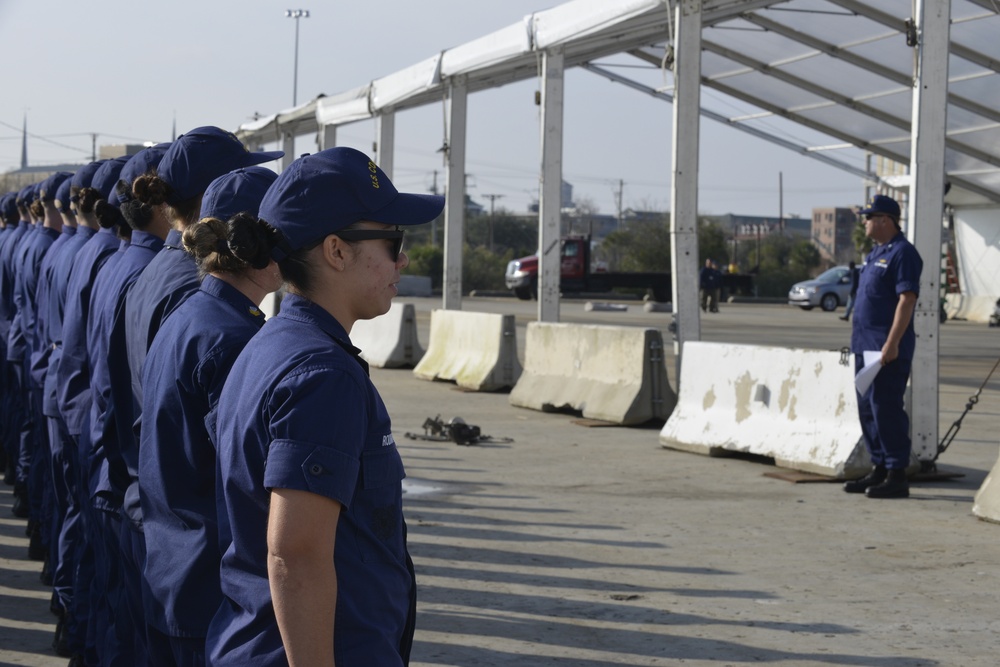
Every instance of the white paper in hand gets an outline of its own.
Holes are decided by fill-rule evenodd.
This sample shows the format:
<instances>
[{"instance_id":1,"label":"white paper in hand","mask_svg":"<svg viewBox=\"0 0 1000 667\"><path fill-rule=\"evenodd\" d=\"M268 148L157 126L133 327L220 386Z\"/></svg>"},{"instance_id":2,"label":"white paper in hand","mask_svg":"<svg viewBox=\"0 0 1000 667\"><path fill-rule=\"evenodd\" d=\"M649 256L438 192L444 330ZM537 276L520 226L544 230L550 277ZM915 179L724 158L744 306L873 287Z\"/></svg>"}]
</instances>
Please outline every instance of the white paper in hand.
<instances>
[{"instance_id":1,"label":"white paper in hand","mask_svg":"<svg viewBox=\"0 0 1000 667\"><path fill-rule=\"evenodd\" d=\"M859 394L863 395L867 392L879 371L881 370L881 351L863 351L863 367L856 375L855 382L856 388Z\"/></svg>"}]
</instances>

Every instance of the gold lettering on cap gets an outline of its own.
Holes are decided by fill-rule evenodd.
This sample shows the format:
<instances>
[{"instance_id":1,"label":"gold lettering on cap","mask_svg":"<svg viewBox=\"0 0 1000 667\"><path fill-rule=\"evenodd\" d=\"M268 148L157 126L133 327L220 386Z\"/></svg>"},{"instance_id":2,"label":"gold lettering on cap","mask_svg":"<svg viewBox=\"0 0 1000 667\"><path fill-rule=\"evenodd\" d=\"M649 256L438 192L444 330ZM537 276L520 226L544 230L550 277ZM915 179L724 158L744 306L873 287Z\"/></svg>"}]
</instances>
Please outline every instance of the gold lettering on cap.
<instances>
[{"instance_id":1,"label":"gold lettering on cap","mask_svg":"<svg viewBox=\"0 0 1000 667\"><path fill-rule=\"evenodd\" d=\"M380 187L378 179L377 171L377 167L373 161L369 160L368 167L370 172L370 176L373 188L377 189Z\"/></svg>"}]
</instances>

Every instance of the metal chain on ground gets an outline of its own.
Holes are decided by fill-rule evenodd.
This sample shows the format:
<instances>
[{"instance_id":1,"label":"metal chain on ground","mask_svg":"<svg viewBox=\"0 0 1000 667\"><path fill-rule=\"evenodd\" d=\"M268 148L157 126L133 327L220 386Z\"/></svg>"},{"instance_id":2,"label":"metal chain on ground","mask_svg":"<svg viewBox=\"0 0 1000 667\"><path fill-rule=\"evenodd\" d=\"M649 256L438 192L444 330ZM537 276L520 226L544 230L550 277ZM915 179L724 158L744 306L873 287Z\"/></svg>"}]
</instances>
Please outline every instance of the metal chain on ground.
<instances>
[{"instance_id":1,"label":"metal chain on ground","mask_svg":"<svg viewBox=\"0 0 1000 667\"><path fill-rule=\"evenodd\" d=\"M963 419L973 408L978 403L980 395L994 373L1000 365L1000 357L997 361L975 394L970 397L963 412L947 431L939 444L935 455L931 462L936 461L939 456L947 449L958 433L961 427Z\"/></svg>"}]
</instances>

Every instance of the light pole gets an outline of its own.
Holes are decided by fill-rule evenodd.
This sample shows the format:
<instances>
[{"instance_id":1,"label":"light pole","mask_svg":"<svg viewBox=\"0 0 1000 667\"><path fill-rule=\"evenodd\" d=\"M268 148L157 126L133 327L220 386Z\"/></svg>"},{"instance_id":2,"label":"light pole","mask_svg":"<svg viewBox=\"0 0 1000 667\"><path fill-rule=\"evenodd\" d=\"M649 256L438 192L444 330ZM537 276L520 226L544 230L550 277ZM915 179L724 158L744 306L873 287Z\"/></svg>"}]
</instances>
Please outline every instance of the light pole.
<instances>
[{"instance_id":1,"label":"light pole","mask_svg":"<svg viewBox=\"0 0 1000 667\"><path fill-rule=\"evenodd\" d=\"M294 64L293 87L293 107L297 105L297 86L298 64L299 27L299 18L309 18L309 11L301 9L290 9L285 12L286 17L295 19L295 41Z\"/></svg>"}]
</instances>

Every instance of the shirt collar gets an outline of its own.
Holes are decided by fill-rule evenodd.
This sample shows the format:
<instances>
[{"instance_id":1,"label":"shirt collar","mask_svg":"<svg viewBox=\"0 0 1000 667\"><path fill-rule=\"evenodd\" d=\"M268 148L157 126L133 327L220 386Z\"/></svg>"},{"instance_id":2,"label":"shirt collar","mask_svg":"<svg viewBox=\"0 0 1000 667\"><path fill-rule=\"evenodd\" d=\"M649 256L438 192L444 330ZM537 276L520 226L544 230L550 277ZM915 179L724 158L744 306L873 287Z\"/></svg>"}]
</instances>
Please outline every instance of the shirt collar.
<instances>
[{"instance_id":1,"label":"shirt collar","mask_svg":"<svg viewBox=\"0 0 1000 667\"><path fill-rule=\"evenodd\" d=\"M171 229L168 234L164 243L165 246L176 249L183 249L182 240L182 232L175 229Z\"/></svg>"},{"instance_id":2,"label":"shirt collar","mask_svg":"<svg viewBox=\"0 0 1000 667\"><path fill-rule=\"evenodd\" d=\"M255 323L259 327L264 324L265 317L262 311L244 294L228 283L211 275L206 275L201 284L201 290L228 303L239 312L245 314L249 320Z\"/></svg>"},{"instance_id":3,"label":"shirt collar","mask_svg":"<svg viewBox=\"0 0 1000 667\"><path fill-rule=\"evenodd\" d=\"M352 345L345 329L330 313L315 303L301 296L291 293L287 293L282 301L278 317L312 323L321 329L354 358L361 366L366 374L369 375L369 366L360 356L361 350Z\"/></svg>"},{"instance_id":4,"label":"shirt collar","mask_svg":"<svg viewBox=\"0 0 1000 667\"><path fill-rule=\"evenodd\" d=\"M152 234L138 230L134 230L131 237L131 245L144 248L148 248L156 252L160 250L164 245L164 241Z\"/></svg>"}]
</instances>

